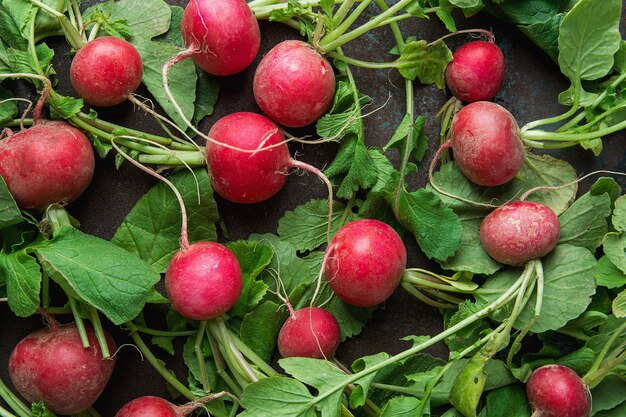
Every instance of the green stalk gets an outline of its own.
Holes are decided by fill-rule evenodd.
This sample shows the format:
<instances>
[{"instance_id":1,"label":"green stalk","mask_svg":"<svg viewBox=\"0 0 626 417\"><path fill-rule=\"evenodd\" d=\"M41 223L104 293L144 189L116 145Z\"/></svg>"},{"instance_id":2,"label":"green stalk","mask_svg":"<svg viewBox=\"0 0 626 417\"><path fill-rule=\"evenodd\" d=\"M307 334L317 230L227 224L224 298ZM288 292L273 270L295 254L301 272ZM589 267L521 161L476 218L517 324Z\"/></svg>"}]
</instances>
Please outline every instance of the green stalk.
<instances>
[{"instance_id":1,"label":"green stalk","mask_svg":"<svg viewBox=\"0 0 626 417\"><path fill-rule=\"evenodd\" d=\"M185 397L191 401L196 400L196 396L184 385L167 369L163 365L161 361L157 359L144 342L139 334L137 327L130 321L125 323L125 326L129 329L129 333L134 342L143 355L158 373L176 390Z\"/></svg>"},{"instance_id":2,"label":"green stalk","mask_svg":"<svg viewBox=\"0 0 626 417\"><path fill-rule=\"evenodd\" d=\"M86 308L93 326L101 351L103 359L111 359L111 355L109 349L106 336L103 329L98 312L95 307L91 306L86 306Z\"/></svg>"},{"instance_id":3,"label":"green stalk","mask_svg":"<svg viewBox=\"0 0 626 417\"><path fill-rule=\"evenodd\" d=\"M521 128L521 132L523 133L529 130L542 125L557 123L566 119L573 116L578 110L579 100L579 85L575 85L575 90L573 95L574 99L573 103L570 109L566 112L560 115L548 118L535 121L528 123Z\"/></svg>"},{"instance_id":4,"label":"green stalk","mask_svg":"<svg viewBox=\"0 0 626 417\"><path fill-rule=\"evenodd\" d=\"M598 370L602 366L606 356L613 343L617 340L626 329L626 321L615 330L611 336L607 341L600 352L597 356L592 366L587 373L587 375L591 374ZM587 378L585 376L583 379Z\"/></svg>"},{"instance_id":5,"label":"green stalk","mask_svg":"<svg viewBox=\"0 0 626 417\"><path fill-rule=\"evenodd\" d=\"M134 324L139 332L153 336L162 337L183 337L197 334L195 330L181 331L174 331L158 330L149 328Z\"/></svg>"},{"instance_id":6,"label":"green stalk","mask_svg":"<svg viewBox=\"0 0 626 417\"><path fill-rule=\"evenodd\" d=\"M528 273L529 263L520 278L498 298L492 303L458 323L424 342L393 356L370 367L362 371L349 376L343 381L320 394L309 402L309 410L316 404L332 395L336 392L342 390L346 385L354 382L365 376L370 374L421 351L443 340L476 321L488 316L498 309L510 302L516 295L524 281L523 276Z\"/></svg>"},{"instance_id":7,"label":"green stalk","mask_svg":"<svg viewBox=\"0 0 626 417\"><path fill-rule=\"evenodd\" d=\"M11 413L7 410L0 406L0 417L16 417L15 415Z\"/></svg>"},{"instance_id":8,"label":"green stalk","mask_svg":"<svg viewBox=\"0 0 626 417\"><path fill-rule=\"evenodd\" d=\"M201 321L198 329L194 345L194 351L198 365L200 370L201 380L202 386L205 392L209 392L210 390L207 368L202 349L202 343L204 338L207 325L207 321Z\"/></svg>"},{"instance_id":9,"label":"green stalk","mask_svg":"<svg viewBox=\"0 0 626 417\"><path fill-rule=\"evenodd\" d=\"M444 309L453 308L457 306L453 304L448 304L442 303L436 300L434 300L428 297L409 283L404 281L400 284L407 292L415 297L419 300L426 304L436 308L440 308Z\"/></svg>"},{"instance_id":10,"label":"green stalk","mask_svg":"<svg viewBox=\"0 0 626 417\"><path fill-rule=\"evenodd\" d=\"M586 133L570 133L550 132L535 130L526 131L521 133L522 141L529 146L531 146L532 141L555 141L564 142L573 141L577 142L599 138L621 130L626 128L626 120L612 126L595 131Z\"/></svg>"},{"instance_id":11,"label":"green stalk","mask_svg":"<svg viewBox=\"0 0 626 417\"><path fill-rule=\"evenodd\" d=\"M11 409L21 417L32 417L31 411L11 390L7 387L2 379L0 379L0 396Z\"/></svg>"},{"instance_id":12,"label":"green stalk","mask_svg":"<svg viewBox=\"0 0 626 417\"><path fill-rule=\"evenodd\" d=\"M144 164L171 166L183 166L185 165L191 167L206 167L206 160L203 154L197 151L196 152L182 151L173 151L166 155L139 155L137 159L140 162Z\"/></svg>"},{"instance_id":13,"label":"green stalk","mask_svg":"<svg viewBox=\"0 0 626 417\"><path fill-rule=\"evenodd\" d=\"M475 291L464 290L453 286L449 284L441 284L433 281L429 279L429 276L423 273L416 270L406 269L401 280L403 281L419 287L425 287L447 292L466 294L471 294Z\"/></svg>"},{"instance_id":14,"label":"green stalk","mask_svg":"<svg viewBox=\"0 0 626 417\"><path fill-rule=\"evenodd\" d=\"M42 307L45 311L50 305L50 278L48 274L43 269L42 274L42 282L41 293Z\"/></svg>"},{"instance_id":15,"label":"green stalk","mask_svg":"<svg viewBox=\"0 0 626 417\"><path fill-rule=\"evenodd\" d=\"M354 12L350 13L348 17L343 20L339 26L327 34L321 39L320 44L321 44L335 40L342 36L350 27L356 20L368 7L372 0L363 0L355 10ZM328 52L334 50L337 46L341 46L343 44L340 44L335 47L326 50L323 52Z\"/></svg>"},{"instance_id":16,"label":"green stalk","mask_svg":"<svg viewBox=\"0 0 626 417\"><path fill-rule=\"evenodd\" d=\"M90 342L86 330L83 320L79 312L76 304L76 300L72 297L68 295L68 302L70 306L71 310L82 344L85 349L90 347Z\"/></svg>"},{"instance_id":17,"label":"green stalk","mask_svg":"<svg viewBox=\"0 0 626 417\"><path fill-rule=\"evenodd\" d=\"M363 68L374 69L381 69L396 68L397 66L396 61L390 62L377 62L365 61L348 57L342 54L331 51L326 54L327 57L339 60L352 65Z\"/></svg>"},{"instance_id":18,"label":"green stalk","mask_svg":"<svg viewBox=\"0 0 626 417\"><path fill-rule=\"evenodd\" d=\"M355 0L344 0L339 8L334 14L332 17L333 24L336 26L340 24L344 19L348 13L355 2Z\"/></svg>"},{"instance_id":19,"label":"green stalk","mask_svg":"<svg viewBox=\"0 0 626 417\"><path fill-rule=\"evenodd\" d=\"M323 37L320 42L319 48L321 52L326 53L334 50L348 42L381 25L386 20L392 16L398 11L410 4L412 0L400 0L399 2L388 8L376 17L370 20L364 24L349 32L341 34L337 36L338 32L334 31Z\"/></svg>"},{"instance_id":20,"label":"green stalk","mask_svg":"<svg viewBox=\"0 0 626 417\"><path fill-rule=\"evenodd\" d=\"M83 39L77 29L73 26L71 21L64 14L41 2L37 0L29 0L32 4L57 18L60 24L63 29L65 36L69 44L75 49L79 49L86 44L85 40ZM34 39L34 36L31 38Z\"/></svg>"},{"instance_id":21,"label":"green stalk","mask_svg":"<svg viewBox=\"0 0 626 417\"><path fill-rule=\"evenodd\" d=\"M235 335L233 331L229 329L228 331L228 335L235 345L239 351L264 373L269 376L276 376L281 375L276 371L253 351L242 341Z\"/></svg>"},{"instance_id":22,"label":"green stalk","mask_svg":"<svg viewBox=\"0 0 626 417\"><path fill-rule=\"evenodd\" d=\"M218 375L222 378L229 387L232 392L237 396L241 396L242 390L242 386L235 381L230 376L227 371L227 366L218 344L211 332L207 329L206 333L213 353L214 363L215 363Z\"/></svg>"}]
</instances>

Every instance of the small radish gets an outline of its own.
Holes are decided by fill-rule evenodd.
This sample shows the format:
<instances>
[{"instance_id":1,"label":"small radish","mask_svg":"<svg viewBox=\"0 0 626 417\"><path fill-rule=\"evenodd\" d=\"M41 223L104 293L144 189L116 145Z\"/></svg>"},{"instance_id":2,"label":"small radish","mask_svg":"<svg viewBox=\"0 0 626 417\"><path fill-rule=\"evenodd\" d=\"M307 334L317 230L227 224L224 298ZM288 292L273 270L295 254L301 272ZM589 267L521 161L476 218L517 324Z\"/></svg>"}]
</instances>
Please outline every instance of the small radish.
<instances>
[{"instance_id":1,"label":"small radish","mask_svg":"<svg viewBox=\"0 0 626 417\"><path fill-rule=\"evenodd\" d=\"M254 78L253 89L256 102L264 113L278 124L290 127L302 127L312 123L324 114L332 102L335 89L335 78L331 64L311 46L304 42L296 40L287 40L278 44L267 53L257 67Z\"/></svg>"},{"instance_id":2,"label":"small radish","mask_svg":"<svg viewBox=\"0 0 626 417\"><path fill-rule=\"evenodd\" d=\"M292 357L303 357L323 359L331 358L334 354L340 342L340 330L339 325L334 315L323 309L315 307L305 307L295 312L291 312L290 316L283 325L279 333L278 340L278 350L283 358Z\"/></svg>"},{"instance_id":3,"label":"small radish","mask_svg":"<svg viewBox=\"0 0 626 417\"><path fill-rule=\"evenodd\" d=\"M228 115L218 120L210 130L208 136L213 140L206 143L207 162L212 184L216 192L229 201L247 204L261 202L275 195L283 186L287 178L288 171L292 168L301 168L317 175L325 182L332 199L332 187L321 171L309 165L291 158L283 135L277 126L268 118L255 113L241 112Z\"/></svg>"},{"instance_id":4,"label":"small radish","mask_svg":"<svg viewBox=\"0 0 626 417\"><path fill-rule=\"evenodd\" d=\"M524 162L524 149L520 136L520 130L517 123L512 115L500 105L484 101L479 101L463 107L455 116L452 123L450 140L441 147L439 153L448 146L452 148L455 160L460 169L469 180L479 185L486 186L494 186L503 184L511 180L521 168Z\"/></svg>"},{"instance_id":5,"label":"small radish","mask_svg":"<svg viewBox=\"0 0 626 417\"><path fill-rule=\"evenodd\" d=\"M0 173L20 208L41 211L52 203L68 203L79 197L91 182L95 167L95 156L90 142L82 132L66 123L58 121L44 121L40 122L36 121L36 125L15 134L9 133L8 137L0 141Z\"/></svg>"},{"instance_id":6,"label":"small radish","mask_svg":"<svg viewBox=\"0 0 626 417\"><path fill-rule=\"evenodd\" d=\"M557 216L549 207L541 203L526 201L515 201L504 204L485 217L480 226L480 240L487 253L498 262L508 265L520 265L530 260L543 257L553 249L558 241L560 233L560 224Z\"/></svg>"},{"instance_id":7,"label":"small radish","mask_svg":"<svg viewBox=\"0 0 626 417\"><path fill-rule=\"evenodd\" d=\"M191 53L191 57L200 68L213 75L224 76L230 75L240 72L249 66L257 55L260 45L260 30L256 19L251 9L244 0L190 0L183 13L180 31L185 44Z\"/></svg>"},{"instance_id":8,"label":"small radish","mask_svg":"<svg viewBox=\"0 0 626 417\"><path fill-rule=\"evenodd\" d=\"M55 325L50 328L35 331L19 342L12 352L9 359L9 375L16 389L30 402L43 401L50 410L58 414L75 414L84 411L94 403L103 391L113 371L115 359L104 360L94 330L90 327L86 327L90 348L84 348L76 325L60 326ZM114 342L107 333L106 338L110 350L115 351Z\"/></svg>"},{"instance_id":9,"label":"small radish","mask_svg":"<svg viewBox=\"0 0 626 417\"><path fill-rule=\"evenodd\" d=\"M175 405L164 399L154 396L147 396L139 397L129 402L125 405L116 413L115 417L185 417L189 415L194 411L202 406L206 402L217 398L227 393L219 393L209 397L205 397L183 405Z\"/></svg>"},{"instance_id":10,"label":"small radish","mask_svg":"<svg viewBox=\"0 0 626 417\"><path fill-rule=\"evenodd\" d=\"M107 36L94 39L78 50L72 62L70 70L70 80L79 97L83 98L86 103L96 106L112 106L120 103L127 99L128 95L134 93L142 80L143 71L142 60L136 48L128 42L117 37Z\"/></svg>"},{"instance_id":11,"label":"small radish","mask_svg":"<svg viewBox=\"0 0 626 417\"><path fill-rule=\"evenodd\" d=\"M403 242L395 230L386 224L377 220L370 219L354 220L342 227L336 234L332 240L326 255L324 274L329 285L338 296L344 301L355 306L368 307L377 305L385 301L393 292L401 279L406 266L407 254Z\"/></svg>"},{"instance_id":12,"label":"small radish","mask_svg":"<svg viewBox=\"0 0 626 417\"><path fill-rule=\"evenodd\" d=\"M493 41L492 35L490 41L474 41L461 46L453 55L453 60L446 69L446 82L453 95L459 99L468 102L473 102L485 100L489 100L495 96L503 81L505 66L503 53Z\"/></svg>"},{"instance_id":13,"label":"small radish","mask_svg":"<svg viewBox=\"0 0 626 417\"><path fill-rule=\"evenodd\" d=\"M532 417L589 417L591 409L591 394L588 387L580 377L570 368L560 365L546 365L534 370L527 383L527 397L534 411Z\"/></svg>"},{"instance_id":14,"label":"small radish","mask_svg":"<svg viewBox=\"0 0 626 417\"><path fill-rule=\"evenodd\" d=\"M165 285L173 308L185 317L197 320L207 320L221 316L234 306L240 295L242 288L242 275L239 263L234 254L227 247L215 242L197 242L178 251L171 260L165 275Z\"/></svg>"}]
</instances>

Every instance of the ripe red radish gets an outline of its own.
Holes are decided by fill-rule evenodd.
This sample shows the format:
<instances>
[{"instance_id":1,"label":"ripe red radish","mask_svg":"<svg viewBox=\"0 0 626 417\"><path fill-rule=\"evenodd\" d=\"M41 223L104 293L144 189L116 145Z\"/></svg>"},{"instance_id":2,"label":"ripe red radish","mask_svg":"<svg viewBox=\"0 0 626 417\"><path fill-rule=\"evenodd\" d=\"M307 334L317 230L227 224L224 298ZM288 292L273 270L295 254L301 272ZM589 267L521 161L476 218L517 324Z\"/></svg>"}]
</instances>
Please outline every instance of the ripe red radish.
<instances>
[{"instance_id":1,"label":"ripe red radish","mask_svg":"<svg viewBox=\"0 0 626 417\"><path fill-rule=\"evenodd\" d=\"M189 415L195 410L202 406L202 404L228 394L224 392L220 392L183 405L175 405L164 399L154 396L145 396L139 397L129 402L125 405L116 413L115 417L185 417Z\"/></svg>"},{"instance_id":2,"label":"ripe red radish","mask_svg":"<svg viewBox=\"0 0 626 417\"><path fill-rule=\"evenodd\" d=\"M480 240L487 253L498 262L509 265L520 265L530 260L543 257L553 249L558 241L560 233L560 224L557 216L549 207L543 204L529 201L515 201L504 204L485 217L480 226Z\"/></svg>"},{"instance_id":3,"label":"ripe red radish","mask_svg":"<svg viewBox=\"0 0 626 417\"><path fill-rule=\"evenodd\" d=\"M254 95L257 103L265 114L280 125L291 127L302 127L312 123L322 116L331 104L334 96L335 86L335 78L331 64L311 46L304 42L296 40L288 40L280 43L270 50L260 62L255 73L253 87Z\"/></svg>"},{"instance_id":4,"label":"ripe red radish","mask_svg":"<svg viewBox=\"0 0 626 417\"><path fill-rule=\"evenodd\" d=\"M34 126L0 140L0 173L20 208L42 211L52 203L68 203L79 197L91 182L95 166L95 156L90 142L81 131L64 122L54 121L42 121Z\"/></svg>"},{"instance_id":5,"label":"ripe red radish","mask_svg":"<svg viewBox=\"0 0 626 417\"><path fill-rule=\"evenodd\" d=\"M446 69L446 82L453 95L463 101L470 102L489 100L497 93L503 81L505 66L503 53L497 45L492 41L474 41L461 46L453 55L453 60Z\"/></svg>"},{"instance_id":6,"label":"ripe red radish","mask_svg":"<svg viewBox=\"0 0 626 417\"><path fill-rule=\"evenodd\" d=\"M185 246L174 255L167 269L165 277L165 284L169 298L174 309L187 318L198 320L207 320L221 316L234 306L238 299L242 289L242 275L239 263L234 254L227 247L215 242L198 242L189 246Z\"/></svg>"},{"instance_id":7,"label":"ripe red radish","mask_svg":"<svg viewBox=\"0 0 626 417\"><path fill-rule=\"evenodd\" d=\"M240 72L249 66L257 55L260 45L260 30L256 19L252 11L244 0L191 0L186 7L183 14L180 31L186 46L192 53L191 57L200 68L211 74L221 76L231 75Z\"/></svg>"},{"instance_id":8,"label":"ripe red radish","mask_svg":"<svg viewBox=\"0 0 626 417\"><path fill-rule=\"evenodd\" d=\"M455 116L452 123L450 140L443 145L442 150L449 145L453 151L455 160L460 169L469 180L479 185L488 186L494 186L503 184L511 180L522 167L524 160L524 148L520 136L520 130L517 123L512 115L500 105L484 101L479 101L463 107Z\"/></svg>"},{"instance_id":9,"label":"ripe red radish","mask_svg":"<svg viewBox=\"0 0 626 417\"><path fill-rule=\"evenodd\" d=\"M76 414L89 408L97 399L104 389L113 371L115 359L104 360L94 330L90 327L86 327L90 348L84 349L76 325L56 326L36 331L25 337L13 350L9 359L9 375L16 389L30 402L43 401L50 410L59 414ZM107 333L106 338L110 350L115 351L115 344Z\"/></svg>"},{"instance_id":10,"label":"ripe red radish","mask_svg":"<svg viewBox=\"0 0 626 417\"><path fill-rule=\"evenodd\" d=\"M210 130L208 136L213 140L206 143L207 163L213 187L216 192L227 200L239 203L255 203L266 200L276 194L284 185L290 168L300 168L312 172L320 177L328 187L331 197L332 189L326 177L317 169L309 165L291 158L283 135L277 126L268 118L255 113L241 112L228 115L218 120Z\"/></svg>"},{"instance_id":11,"label":"ripe red radish","mask_svg":"<svg viewBox=\"0 0 626 417\"><path fill-rule=\"evenodd\" d=\"M363 307L370 307L382 303L392 294L402 277L406 264L407 256L405 247L400 237L393 228L382 222L371 219L354 220L345 225L336 233L327 251L324 275L329 285L342 300L353 305Z\"/></svg>"},{"instance_id":12,"label":"ripe red radish","mask_svg":"<svg viewBox=\"0 0 626 417\"><path fill-rule=\"evenodd\" d=\"M574 371L567 367L560 365L546 365L534 370L527 383L527 396L534 411L532 417L588 417L591 410L591 394L586 384Z\"/></svg>"},{"instance_id":13,"label":"ripe red radish","mask_svg":"<svg viewBox=\"0 0 626 417\"><path fill-rule=\"evenodd\" d=\"M334 354L340 342L340 329L337 321L333 314L321 308L313 307L306 307L294 312L292 312L281 328L278 338L278 350L283 358L292 357L303 357L323 359L331 358Z\"/></svg>"},{"instance_id":14,"label":"ripe red radish","mask_svg":"<svg viewBox=\"0 0 626 417\"><path fill-rule=\"evenodd\" d=\"M77 51L70 68L70 80L79 97L83 98L86 103L96 106L112 106L120 103L127 99L128 95L134 93L140 84L143 73L143 67L141 58L136 48L128 42L117 37L107 36L94 39Z\"/></svg>"}]
</instances>

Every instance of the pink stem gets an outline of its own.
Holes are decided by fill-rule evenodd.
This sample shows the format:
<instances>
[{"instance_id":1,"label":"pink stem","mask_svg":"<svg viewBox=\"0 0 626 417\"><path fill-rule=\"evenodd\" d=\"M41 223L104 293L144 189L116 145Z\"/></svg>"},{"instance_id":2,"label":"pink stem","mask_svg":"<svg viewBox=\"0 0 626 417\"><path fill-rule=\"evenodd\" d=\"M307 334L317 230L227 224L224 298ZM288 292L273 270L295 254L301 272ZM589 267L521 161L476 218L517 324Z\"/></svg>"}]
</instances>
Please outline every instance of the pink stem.
<instances>
[{"instance_id":1,"label":"pink stem","mask_svg":"<svg viewBox=\"0 0 626 417\"><path fill-rule=\"evenodd\" d=\"M49 327L49 328L53 330L58 328L59 324L54 317L54 316L49 313L43 308L41 308L41 307L37 309L37 311L44 319L47 323Z\"/></svg>"},{"instance_id":2,"label":"pink stem","mask_svg":"<svg viewBox=\"0 0 626 417\"><path fill-rule=\"evenodd\" d=\"M443 40L457 35L469 33L478 33L483 35L487 37L487 41L491 43L495 43L495 38L492 32L488 31L484 29L465 29L467 30L462 30L445 35L437 39L435 42L439 40Z\"/></svg>"},{"instance_id":3,"label":"pink stem","mask_svg":"<svg viewBox=\"0 0 626 417\"><path fill-rule=\"evenodd\" d=\"M200 407L207 403L222 397L226 396L232 399L239 404L239 399L230 393L225 391L221 391L212 395L200 398L196 400L179 406L173 406L177 417L185 417L187 416Z\"/></svg>"},{"instance_id":4,"label":"pink stem","mask_svg":"<svg viewBox=\"0 0 626 417\"><path fill-rule=\"evenodd\" d=\"M36 125L41 117L41 113L45 102L49 96L51 89L51 84L50 80L44 77L39 78L45 85L44 89L42 92L41 96L37 102L35 108L33 112L33 125Z\"/></svg>"}]
</instances>

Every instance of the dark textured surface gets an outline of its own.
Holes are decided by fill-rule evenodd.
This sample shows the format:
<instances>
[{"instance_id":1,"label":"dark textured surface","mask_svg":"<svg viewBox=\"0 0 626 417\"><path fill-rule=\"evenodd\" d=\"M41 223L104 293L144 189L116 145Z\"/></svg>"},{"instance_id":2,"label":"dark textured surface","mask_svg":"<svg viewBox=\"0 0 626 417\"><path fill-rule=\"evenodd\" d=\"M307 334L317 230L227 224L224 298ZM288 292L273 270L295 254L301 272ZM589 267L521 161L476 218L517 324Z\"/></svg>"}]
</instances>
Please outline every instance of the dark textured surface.
<instances>
[{"instance_id":1,"label":"dark textured surface","mask_svg":"<svg viewBox=\"0 0 626 417\"><path fill-rule=\"evenodd\" d=\"M507 69L503 87L494 100L509 109L521 124L563 112L556 99L559 92L569 85L554 63L513 27L496 21L489 16L480 15L469 20L458 18L459 28L483 28L492 30L505 56ZM69 211L82 222L82 231L109 239L138 198L155 182L151 178L126 164L119 170L115 170L112 157L97 163L97 172L92 184L81 199L69 207ZM382 351L395 353L409 346L399 338L411 334L433 334L441 330L441 316L437 311L420 303L399 289L387 303L376 311L361 336L340 345L337 356L348 363L356 357ZM218 198L220 212L232 239L246 238L252 233L275 232L278 220L285 212L312 198L324 198L325 189L318 179L309 175L292 175L281 192L267 202L248 206L232 204ZM379 109L364 120L367 146L381 146L388 141L404 114L403 81L395 71L354 69L359 89L374 100L368 110ZM124 347L118 352L118 363L112 380L96 406L104 417L112 416L126 402L140 395L169 395L164 382L147 363L141 363L139 352L132 348ZM261 53L253 65L241 74L221 79L221 91L215 114L201 124L204 132L221 116L236 111L259 111L252 97L252 79L255 66L261 56L280 40L298 37L296 33L278 24L261 23L262 40ZM621 132L605 141L605 149L600 158L577 148L557 153L575 166L580 174L601 168L623 170L626 134ZM0 363L6 365L10 350L24 335L41 326L41 319L37 317L24 320L14 318L5 304L0 304ZM447 99L446 95L435 88L415 84L416 113L428 116L427 130L430 146L425 162L432 158L438 142L437 121L434 116ZM388 30L380 29L366 35L354 45L345 46L345 54L367 60L391 60L386 53L395 44ZM151 120L125 103L113 110L100 113L103 118L141 130L157 131ZM291 144L290 151L300 159L321 169L332 161L338 145L306 146ZM434 19L403 22L404 34L432 41L445 34L444 26ZM419 251L412 239L406 239L409 256L408 266L436 269ZM59 63L55 66L60 78L59 91L72 94L66 74L69 67L69 58L59 50ZM412 179L410 187L423 186L426 181L424 164L421 172ZM160 355L173 368L182 370L182 359ZM130 342L123 332L113 329L118 346ZM469 39L464 35L448 40L452 49ZM439 345L428 352L444 356L445 350ZM6 366L1 366L0 375L7 381ZM173 4L185 5L186 1L167 1ZM185 375L179 372L180 379L185 380ZM85 6L97 3L89 0ZM149 314L161 314L157 309Z\"/></svg>"}]
</instances>

